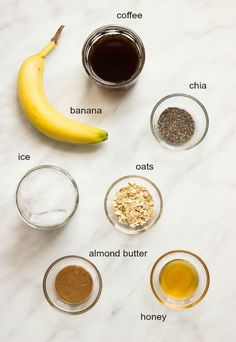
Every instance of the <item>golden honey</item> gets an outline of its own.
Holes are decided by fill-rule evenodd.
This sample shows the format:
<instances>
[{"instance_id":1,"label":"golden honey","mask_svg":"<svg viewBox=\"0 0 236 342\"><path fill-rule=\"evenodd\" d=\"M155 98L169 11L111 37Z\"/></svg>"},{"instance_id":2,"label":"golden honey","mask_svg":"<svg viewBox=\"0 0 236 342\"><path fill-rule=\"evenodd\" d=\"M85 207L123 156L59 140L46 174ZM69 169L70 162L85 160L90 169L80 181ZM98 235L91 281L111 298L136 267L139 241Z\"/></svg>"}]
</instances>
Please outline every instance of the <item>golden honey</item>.
<instances>
[{"instance_id":1,"label":"golden honey","mask_svg":"<svg viewBox=\"0 0 236 342\"><path fill-rule=\"evenodd\" d=\"M196 290L198 286L199 280L198 274L196 268L189 262L185 260L180 259L176 259L167 263L161 270L159 278L160 286L162 290L166 296L175 299L182 300L188 298L192 296Z\"/></svg>"}]
</instances>

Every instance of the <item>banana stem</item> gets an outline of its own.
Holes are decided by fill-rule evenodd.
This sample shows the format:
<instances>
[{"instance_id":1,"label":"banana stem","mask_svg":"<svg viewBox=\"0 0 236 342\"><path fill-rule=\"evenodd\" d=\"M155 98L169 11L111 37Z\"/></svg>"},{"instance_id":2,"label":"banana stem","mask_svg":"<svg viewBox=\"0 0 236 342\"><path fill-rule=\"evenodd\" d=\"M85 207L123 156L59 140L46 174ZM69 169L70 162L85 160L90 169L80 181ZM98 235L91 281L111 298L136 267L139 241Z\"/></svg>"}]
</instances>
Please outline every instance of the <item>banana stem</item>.
<instances>
[{"instance_id":1,"label":"banana stem","mask_svg":"<svg viewBox=\"0 0 236 342\"><path fill-rule=\"evenodd\" d=\"M50 40L56 43L54 44L57 44L60 37L61 33L65 26L63 25L61 25L59 29L57 31L53 38Z\"/></svg>"},{"instance_id":2,"label":"banana stem","mask_svg":"<svg viewBox=\"0 0 236 342\"><path fill-rule=\"evenodd\" d=\"M64 25L61 25L59 29L58 29L56 33L49 43L37 54L39 55L43 58L47 56L49 52L53 49L58 42L59 38L64 27Z\"/></svg>"}]
</instances>

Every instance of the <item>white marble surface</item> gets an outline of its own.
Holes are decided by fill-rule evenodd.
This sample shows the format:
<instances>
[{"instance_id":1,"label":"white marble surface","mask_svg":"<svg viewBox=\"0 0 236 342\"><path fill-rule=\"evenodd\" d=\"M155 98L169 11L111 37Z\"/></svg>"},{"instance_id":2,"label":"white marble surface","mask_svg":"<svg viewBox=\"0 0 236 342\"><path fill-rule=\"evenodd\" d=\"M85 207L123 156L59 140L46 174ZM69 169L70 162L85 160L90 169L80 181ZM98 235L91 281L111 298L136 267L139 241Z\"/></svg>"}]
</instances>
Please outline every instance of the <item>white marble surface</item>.
<instances>
[{"instance_id":1,"label":"white marble surface","mask_svg":"<svg viewBox=\"0 0 236 342\"><path fill-rule=\"evenodd\" d=\"M52 1L2 0L0 6L1 19L0 24L1 74L0 90L1 106L1 174L0 287L1 319L0 342L89 342L93 341L166 342L178 341L185 342L233 342L236 310L235 290L236 286L235 262L236 258L235 240L236 236L235 184L236 148L235 124L236 60L235 38L236 34L236 0L165 0L70 1L56 0ZM69 106L101 106L105 112L102 118L81 118L109 131L109 141L99 146L81 148L63 145L52 141L39 134L25 119L17 102L16 81L18 69L23 59L41 48L61 24L66 25L58 47L46 60L45 86L48 97L57 109L69 116ZM101 25L114 23L127 26L135 30L142 38L146 48L147 57L145 67L136 86L124 95L105 91L89 81L81 65L81 51L83 42L92 31ZM93 259L103 276L104 287L100 301L92 310L81 316L71 316L60 313L50 307L44 298L42 290L42 278L46 269L52 261L66 254L76 254L86 257L91 249L115 249L119 248L148 250L147 259ZM73 175L78 184L80 193L80 203L74 219L64 229L53 232L41 232L28 227L20 220L15 207L15 189L20 178L31 167L47 163L61 166ZM156 301L149 287L149 275L152 264L162 253L176 248L186 249L194 252L203 258L209 267L211 278L210 289L204 301L192 309L179 312L167 309ZM118 177L133 173L146 175L160 187L164 198L164 210L162 218L156 227L142 235L128 236L112 229L104 214L103 201L106 188ZM205 141L193 150L175 153L163 149L152 136L149 125L149 116L154 105L161 97L174 92L185 92L196 96L207 108L210 118L210 130ZM116 12L129 10L143 13L143 20L116 20ZM147 314L168 314L165 322L140 322L140 312ZM154 163L155 171L135 172L136 163ZM207 82L208 89L190 91L188 84L193 81ZM17 161L17 152L31 154L31 161Z\"/></svg>"}]
</instances>

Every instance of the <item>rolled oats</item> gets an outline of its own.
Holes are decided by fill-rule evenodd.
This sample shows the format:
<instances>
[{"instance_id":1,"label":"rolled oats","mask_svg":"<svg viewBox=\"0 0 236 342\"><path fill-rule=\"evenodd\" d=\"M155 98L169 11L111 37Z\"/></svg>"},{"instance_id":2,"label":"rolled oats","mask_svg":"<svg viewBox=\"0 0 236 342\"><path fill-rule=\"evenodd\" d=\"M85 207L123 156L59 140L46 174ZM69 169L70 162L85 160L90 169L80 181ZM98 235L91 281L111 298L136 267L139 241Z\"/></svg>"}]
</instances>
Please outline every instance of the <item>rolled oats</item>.
<instances>
[{"instance_id":1,"label":"rolled oats","mask_svg":"<svg viewBox=\"0 0 236 342\"><path fill-rule=\"evenodd\" d=\"M136 228L145 224L152 218L154 202L152 197L148 190L144 187L135 183L128 183L128 185L122 188L116 192L113 202L113 210L115 214L118 218L118 220L121 224L128 225L132 228Z\"/></svg>"}]
</instances>

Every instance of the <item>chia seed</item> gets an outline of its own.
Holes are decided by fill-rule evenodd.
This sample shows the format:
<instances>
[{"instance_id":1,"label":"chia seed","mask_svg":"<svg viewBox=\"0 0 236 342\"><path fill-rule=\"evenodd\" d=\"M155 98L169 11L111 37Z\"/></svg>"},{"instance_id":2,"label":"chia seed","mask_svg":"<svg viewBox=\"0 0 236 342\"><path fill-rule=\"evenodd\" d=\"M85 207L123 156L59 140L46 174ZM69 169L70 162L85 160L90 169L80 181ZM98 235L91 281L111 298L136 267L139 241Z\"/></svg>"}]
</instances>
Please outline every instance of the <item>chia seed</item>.
<instances>
[{"instance_id":1,"label":"chia seed","mask_svg":"<svg viewBox=\"0 0 236 342\"><path fill-rule=\"evenodd\" d=\"M183 144L189 141L193 135L195 130L195 123L192 117L186 110L176 107L169 107L163 111L158 120L157 124L159 133L164 140L169 143L176 145Z\"/></svg>"}]
</instances>

